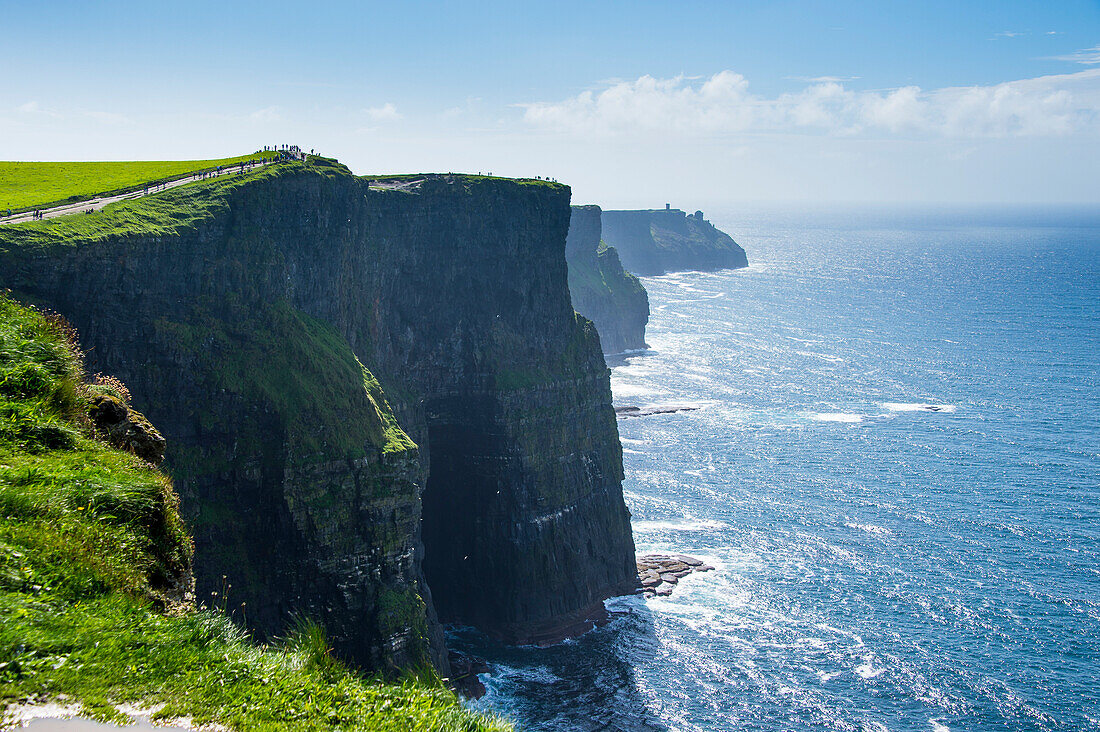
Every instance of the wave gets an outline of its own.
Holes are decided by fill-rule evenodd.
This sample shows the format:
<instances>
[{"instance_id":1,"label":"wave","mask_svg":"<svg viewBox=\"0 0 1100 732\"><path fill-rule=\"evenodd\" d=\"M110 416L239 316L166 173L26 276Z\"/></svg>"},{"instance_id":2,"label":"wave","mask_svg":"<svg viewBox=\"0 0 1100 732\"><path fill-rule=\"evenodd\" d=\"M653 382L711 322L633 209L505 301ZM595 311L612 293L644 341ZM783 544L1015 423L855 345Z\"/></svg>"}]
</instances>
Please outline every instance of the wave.
<instances>
[{"instance_id":1,"label":"wave","mask_svg":"<svg viewBox=\"0 0 1100 732\"><path fill-rule=\"evenodd\" d=\"M849 413L816 413L811 416L815 421L853 423L858 423L863 421L863 416L859 414Z\"/></svg>"},{"instance_id":2,"label":"wave","mask_svg":"<svg viewBox=\"0 0 1100 732\"><path fill-rule=\"evenodd\" d=\"M954 413L957 409L956 405L946 404L914 403L901 403L887 402L882 404L883 407L891 411L898 412L905 412L922 411L935 412Z\"/></svg>"},{"instance_id":3,"label":"wave","mask_svg":"<svg viewBox=\"0 0 1100 732\"><path fill-rule=\"evenodd\" d=\"M848 360L841 357L832 355L808 351L796 351L797 354L803 356L817 358L832 363L844 363Z\"/></svg>"},{"instance_id":4,"label":"wave","mask_svg":"<svg viewBox=\"0 0 1100 732\"><path fill-rule=\"evenodd\" d=\"M628 396L636 396L658 394L662 391L644 385L627 383L613 379L612 386L613 397L617 400L621 397Z\"/></svg>"},{"instance_id":5,"label":"wave","mask_svg":"<svg viewBox=\"0 0 1100 732\"><path fill-rule=\"evenodd\" d=\"M543 665L520 666L516 665L492 664L491 677L499 680L518 681L541 684L551 684L562 681L561 677L556 674L549 666Z\"/></svg>"},{"instance_id":6,"label":"wave","mask_svg":"<svg viewBox=\"0 0 1100 732\"><path fill-rule=\"evenodd\" d=\"M854 671L857 675L866 680L875 678L886 672L886 667L875 668L870 657L864 657L864 663L856 667Z\"/></svg>"},{"instance_id":7,"label":"wave","mask_svg":"<svg viewBox=\"0 0 1100 732\"><path fill-rule=\"evenodd\" d=\"M724 522L713 520L681 519L683 520L645 520L632 522L633 529L640 533L663 531L701 531L721 529L727 526Z\"/></svg>"},{"instance_id":8,"label":"wave","mask_svg":"<svg viewBox=\"0 0 1100 732\"><path fill-rule=\"evenodd\" d=\"M893 533L890 529L872 524L863 524L848 522L843 525L848 528L861 530L869 533L881 535L889 535Z\"/></svg>"}]
</instances>

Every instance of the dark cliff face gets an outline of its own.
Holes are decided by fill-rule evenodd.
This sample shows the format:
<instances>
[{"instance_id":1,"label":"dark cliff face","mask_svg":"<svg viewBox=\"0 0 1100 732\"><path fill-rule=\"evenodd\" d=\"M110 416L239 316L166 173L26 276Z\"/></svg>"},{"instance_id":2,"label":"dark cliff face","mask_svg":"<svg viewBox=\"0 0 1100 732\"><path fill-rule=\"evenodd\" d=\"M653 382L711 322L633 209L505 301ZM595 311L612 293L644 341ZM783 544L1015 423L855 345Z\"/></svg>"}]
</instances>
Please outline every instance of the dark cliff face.
<instances>
[{"instance_id":1,"label":"dark cliff face","mask_svg":"<svg viewBox=\"0 0 1100 732\"><path fill-rule=\"evenodd\" d=\"M631 272L643 276L661 275L668 272L692 270L707 271L745 267L747 260L744 250L729 236L704 219L701 212L689 215L678 209L658 210L602 211L603 239L617 249L624 267Z\"/></svg>"},{"instance_id":2,"label":"dark cliff face","mask_svg":"<svg viewBox=\"0 0 1100 732\"><path fill-rule=\"evenodd\" d=\"M203 214L173 227L119 234L127 209L104 213L100 229L77 237L42 226L0 232L0 284L72 319L97 370L118 374L169 441L167 462L194 530L199 598L227 589L230 610L245 602L244 617L261 633L280 633L295 612L322 620L346 653L370 668L414 665L427 657L446 670L438 619L471 623L508 640L525 641L548 631L631 585L634 547L621 491L621 457L606 368L593 329L569 307L563 247L568 218L568 188L473 178L425 177L367 184L338 169L295 164L236 182L178 189L209 192ZM168 190L159 200L188 203Z\"/></svg>"},{"instance_id":3,"label":"dark cliff face","mask_svg":"<svg viewBox=\"0 0 1100 732\"><path fill-rule=\"evenodd\" d=\"M601 209L597 206L573 206L567 239L566 254L569 270L569 287L574 309L595 322L604 353L619 353L628 350L645 348L645 329L649 315L648 295L638 279L624 270L615 247L609 247L601 241Z\"/></svg>"}]
</instances>

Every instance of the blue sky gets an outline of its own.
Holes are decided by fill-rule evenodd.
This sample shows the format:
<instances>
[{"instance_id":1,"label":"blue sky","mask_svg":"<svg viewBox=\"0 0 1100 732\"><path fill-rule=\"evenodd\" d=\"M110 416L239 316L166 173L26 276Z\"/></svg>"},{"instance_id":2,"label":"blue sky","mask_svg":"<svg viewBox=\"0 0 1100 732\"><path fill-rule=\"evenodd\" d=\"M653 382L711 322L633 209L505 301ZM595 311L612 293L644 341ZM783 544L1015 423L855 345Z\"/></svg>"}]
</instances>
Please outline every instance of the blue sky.
<instances>
[{"instance_id":1,"label":"blue sky","mask_svg":"<svg viewBox=\"0 0 1100 732\"><path fill-rule=\"evenodd\" d=\"M551 175L574 186L575 201L644 206L672 196L708 204L734 200L1054 202L1100 202L1100 2L690 2L357 2L17 3L0 0L4 40L0 47L0 159L111 159L208 157L272 142L293 142L337 156L356 171L478 170L511 175Z\"/></svg>"}]
</instances>

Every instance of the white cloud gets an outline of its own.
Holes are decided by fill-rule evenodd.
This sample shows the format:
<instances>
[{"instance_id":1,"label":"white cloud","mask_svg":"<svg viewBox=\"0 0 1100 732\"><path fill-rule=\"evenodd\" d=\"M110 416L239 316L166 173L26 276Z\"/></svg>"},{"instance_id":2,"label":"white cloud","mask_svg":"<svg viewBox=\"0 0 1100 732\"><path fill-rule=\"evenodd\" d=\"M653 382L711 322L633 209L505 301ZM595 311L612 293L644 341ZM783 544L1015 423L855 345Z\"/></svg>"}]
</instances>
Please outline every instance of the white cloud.
<instances>
[{"instance_id":1,"label":"white cloud","mask_svg":"<svg viewBox=\"0 0 1100 732\"><path fill-rule=\"evenodd\" d=\"M62 118L61 114L52 110L43 108L37 100L30 100L16 107L16 111L23 114L32 115L42 115L54 118Z\"/></svg>"},{"instance_id":2,"label":"white cloud","mask_svg":"<svg viewBox=\"0 0 1100 732\"><path fill-rule=\"evenodd\" d=\"M1052 60L1068 61L1088 65L1100 64L1100 43L1092 48L1079 50L1065 55L1052 57Z\"/></svg>"},{"instance_id":3,"label":"white cloud","mask_svg":"<svg viewBox=\"0 0 1100 732\"><path fill-rule=\"evenodd\" d=\"M133 120L125 115L109 112L91 110L93 111L84 111L84 116L105 124L116 125L130 125L135 124Z\"/></svg>"},{"instance_id":4,"label":"white cloud","mask_svg":"<svg viewBox=\"0 0 1100 732\"><path fill-rule=\"evenodd\" d=\"M388 102L380 107L373 107L365 110L367 116L371 119L377 121L387 121L398 120L403 117L397 110L394 104Z\"/></svg>"},{"instance_id":5,"label":"white cloud","mask_svg":"<svg viewBox=\"0 0 1100 732\"><path fill-rule=\"evenodd\" d=\"M524 103L524 122L541 129L589 134L655 133L689 135L719 135L743 132L808 132L837 135L888 134L928 137L990 137L1045 136L1100 131L1100 68L1071 74L1041 77L986 86L954 87L926 91L914 85L886 91L853 91L834 79L812 84L799 91L772 98L751 94L745 77L726 69L698 83L684 77L657 79L649 76L614 83L599 91L587 91L559 102Z\"/></svg>"},{"instance_id":6,"label":"white cloud","mask_svg":"<svg viewBox=\"0 0 1100 732\"><path fill-rule=\"evenodd\" d=\"M475 113L477 109L481 106L482 98L474 96L468 96L464 104L460 106L453 106L444 110L441 114L442 119L448 120Z\"/></svg>"},{"instance_id":7,"label":"white cloud","mask_svg":"<svg viewBox=\"0 0 1100 732\"><path fill-rule=\"evenodd\" d=\"M278 122L283 118L279 107L275 106L268 106L254 111L247 116L250 121L262 123L269 123Z\"/></svg>"},{"instance_id":8,"label":"white cloud","mask_svg":"<svg viewBox=\"0 0 1100 732\"><path fill-rule=\"evenodd\" d=\"M857 76L843 77L826 75L826 76L807 77L803 76L785 77L791 80L812 83L836 82L839 83L849 81L853 81L861 78Z\"/></svg>"}]
</instances>

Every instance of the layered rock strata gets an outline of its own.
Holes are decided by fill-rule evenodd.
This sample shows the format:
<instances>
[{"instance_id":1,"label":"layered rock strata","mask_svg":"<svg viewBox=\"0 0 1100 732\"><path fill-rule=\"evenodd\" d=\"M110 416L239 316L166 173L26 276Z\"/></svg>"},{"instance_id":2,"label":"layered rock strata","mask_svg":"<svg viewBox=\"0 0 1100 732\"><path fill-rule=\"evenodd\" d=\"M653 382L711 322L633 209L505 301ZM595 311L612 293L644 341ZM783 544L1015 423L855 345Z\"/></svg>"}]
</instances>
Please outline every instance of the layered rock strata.
<instances>
[{"instance_id":1,"label":"layered rock strata","mask_svg":"<svg viewBox=\"0 0 1100 732\"><path fill-rule=\"evenodd\" d=\"M7 227L0 233L0 286L61 312L76 325L93 368L118 375L168 440L167 463L194 533L199 598L215 593L262 635L280 634L294 615L322 620L341 651L369 669L407 667L430 660L446 674L447 662L438 619L475 625L507 641L523 642L551 634L602 607L601 599L633 589L633 542L621 490L622 466L608 375L592 323L574 314L568 295L564 254L569 190L562 186L460 176L421 176L365 181L332 162L278 164L236 179L207 181L108 208L92 216Z\"/></svg>"},{"instance_id":2,"label":"layered rock strata","mask_svg":"<svg viewBox=\"0 0 1100 732\"><path fill-rule=\"evenodd\" d=\"M645 331L649 316L648 295L638 278L624 270L616 250L602 242L601 209L597 206L573 206L567 238L566 255L569 271L568 282L574 308L595 323L604 352L610 354L646 348Z\"/></svg>"},{"instance_id":3,"label":"layered rock strata","mask_svg":"<svg viewBox=\"0 0 1100 732\"><path fill-rule=\"evenodd\" d=\"M727 234L718 229L705 219L701 210L689 215L678 209L667 208L656 210L604 210L601 217L604 241L616 248L624 268L637 275L649 276L687 270L706 271L747 267L747 258L743 249Z\"/></svg>"}]
</instances>

